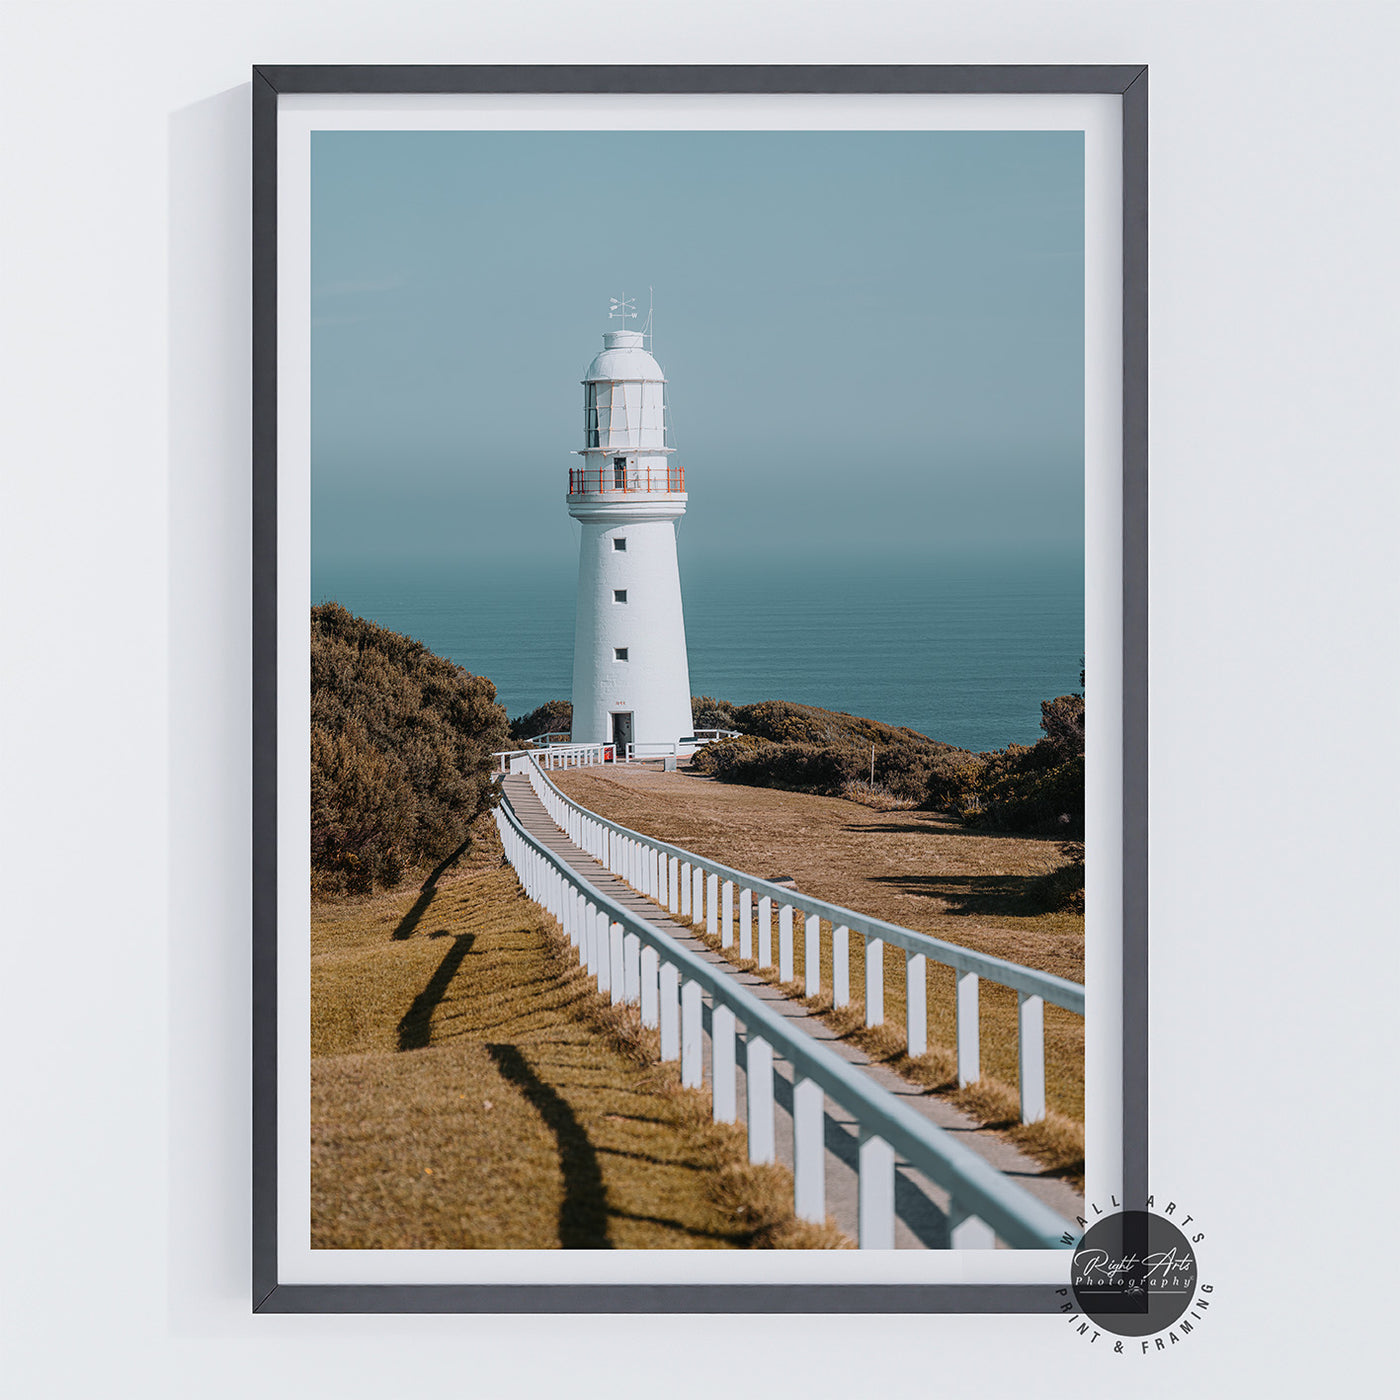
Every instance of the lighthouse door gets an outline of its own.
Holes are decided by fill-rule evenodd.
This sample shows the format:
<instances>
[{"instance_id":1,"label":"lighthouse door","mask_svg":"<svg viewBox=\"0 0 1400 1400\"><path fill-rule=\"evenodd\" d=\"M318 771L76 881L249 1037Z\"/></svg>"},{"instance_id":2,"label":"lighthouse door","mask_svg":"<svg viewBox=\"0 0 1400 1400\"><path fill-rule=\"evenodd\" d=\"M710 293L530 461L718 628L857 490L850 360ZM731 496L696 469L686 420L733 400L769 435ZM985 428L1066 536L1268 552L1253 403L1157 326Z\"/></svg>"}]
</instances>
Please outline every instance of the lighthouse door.
<instances>
[{"instance_id":1,"label":"lighthouse door","mask_svg":"<svg viewBox=\"0 0 1400 1400\"><path fill-rule=\"evenodd\" d=\"M633 737L633 714L629 712L614 712L612 716L613 726L613 741L619 750L619 758L627 758L626 747L634 742Z\"/></svg>"}]
</instances>

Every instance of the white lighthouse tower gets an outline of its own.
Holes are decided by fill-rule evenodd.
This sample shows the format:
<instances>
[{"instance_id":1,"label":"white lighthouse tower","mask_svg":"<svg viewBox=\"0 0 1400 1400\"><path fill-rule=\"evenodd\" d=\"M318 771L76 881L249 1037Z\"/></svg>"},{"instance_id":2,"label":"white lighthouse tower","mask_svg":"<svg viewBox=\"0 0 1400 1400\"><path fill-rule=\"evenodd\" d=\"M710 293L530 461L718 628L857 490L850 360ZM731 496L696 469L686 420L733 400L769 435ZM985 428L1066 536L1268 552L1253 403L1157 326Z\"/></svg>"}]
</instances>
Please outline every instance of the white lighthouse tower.
<instances>
[{"instance_id":1,"label":"white lighthouse tower","mask_svg":"<svg viewBox=\"0 0 1400 1400\"><path fill-rule=\"evenodd\" d=\"M581 526L574 660L572 740L576 743L633 744L638 754L668 753L694 736L674 523L686 510L683 470L671 461L674 450L667 442L664 372L646 348L643 333L626 329L630 303L614 301L623 329L605 332L603 350L593 359L584 377L585 445L578 453L582 464L570 471L568 510Z\"/></svg>"}]
</instances>

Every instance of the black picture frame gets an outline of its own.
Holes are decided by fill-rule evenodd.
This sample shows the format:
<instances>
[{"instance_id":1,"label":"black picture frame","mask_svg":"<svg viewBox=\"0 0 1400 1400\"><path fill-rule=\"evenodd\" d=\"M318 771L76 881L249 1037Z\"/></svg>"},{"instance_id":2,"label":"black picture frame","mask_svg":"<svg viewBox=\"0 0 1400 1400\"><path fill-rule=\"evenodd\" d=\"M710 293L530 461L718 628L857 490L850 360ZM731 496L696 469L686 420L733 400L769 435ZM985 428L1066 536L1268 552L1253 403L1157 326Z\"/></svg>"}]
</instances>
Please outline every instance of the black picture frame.
<instances>
[{"instance_id":1,"label":"black picture frame","mask_svg":"<svg viewBox=\"0 0 1400 1400\"><path fill-rule=\"evenodd\" d=\"M257 66L252 73L252 384L253 632L252 655L252 1005L252 1308L260 1313L645 1313L915 1313L1044 1313L1059 1310L1054 1290L1042 1285L967 1284L635 1285L299 1285L278 1283L277 1237L278 1124L277 919L277 295L278 103L288 94L696 93L700 94L1111 94L1122 99L1122 764L1122 1184L1128 1200L1145 1200L1148 1189L1148 1108L1147 435L1148 73L1145 64L1017 66Z\"/></svg>"}]
</instances>

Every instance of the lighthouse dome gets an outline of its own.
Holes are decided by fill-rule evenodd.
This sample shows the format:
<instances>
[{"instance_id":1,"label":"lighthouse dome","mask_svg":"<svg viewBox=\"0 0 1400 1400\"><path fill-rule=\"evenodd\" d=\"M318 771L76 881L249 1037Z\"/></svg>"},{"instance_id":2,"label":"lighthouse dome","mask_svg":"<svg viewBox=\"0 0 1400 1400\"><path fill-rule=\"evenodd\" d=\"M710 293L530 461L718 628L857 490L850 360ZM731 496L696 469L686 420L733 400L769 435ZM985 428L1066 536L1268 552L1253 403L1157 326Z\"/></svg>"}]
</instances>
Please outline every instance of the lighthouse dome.
<instances>
[{"instance_id":1,"label":"lighthouse dome","mask_svg":"<svg viewBox=\"0 0 1400 1400\"><path fill-rule=\"evenodd\" d=\"M645 348L643 334L635 331L609 331L604 333L604 348L591 362L584 376L584 382L630 380L664 382L665 376L659 364Z\"/></svg>"}]
</instances>

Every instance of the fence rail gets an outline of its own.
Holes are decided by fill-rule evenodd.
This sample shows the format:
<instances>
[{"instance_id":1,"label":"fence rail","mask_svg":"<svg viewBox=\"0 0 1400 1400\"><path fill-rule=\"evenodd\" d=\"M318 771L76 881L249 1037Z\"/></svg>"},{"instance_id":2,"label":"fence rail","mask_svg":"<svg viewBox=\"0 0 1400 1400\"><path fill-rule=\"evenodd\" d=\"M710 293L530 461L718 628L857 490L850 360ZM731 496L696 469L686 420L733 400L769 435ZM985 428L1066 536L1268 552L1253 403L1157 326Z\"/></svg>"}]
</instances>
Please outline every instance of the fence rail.
<instances>
[{"instance_id":1,"label":"fence rail","mask_svg":"<svg viewBox=\"0 0 1400 1400\"><path fill-rule=\"evenodd\" d=\"M492 756L496 762L495 773L500 774L526 771L527 761L532 760L548 769L557 769L590 766L615 761L616 747L611 744L554 745L540 750L520 750L495 752Z\"/></svg>"},{"instance_id":2,"label":"fence rail","mask_svg":"<svg viewBox=\"0 0 1400 1400\"><path fill-rule=\"evenodd\" d=\"M704 925L727 949L735 945L736 923L740 958L754 958L755 914L757 923L757 960L760 967L773 967L772 914L777 909L779 930L778 967L781 982L794 981L794 917L804 916L804 977L807 996L820 992L822 923L828 923L832 940L833 1000L837 1007L849 1005L850 934L865 939L865 1020L868 1027L884 1023L884 944L905 950L907 1052L912 1058L928 1051L928 959L954 970L957 1071L960 1086L981 1079L979 1008L981 979L1015 990L1018 997L1018 1076L1022 1122L1035 1122L1046 1117L1044 1007L1047 1002L1083 1017L1085 989L1080 984L897 926L731 868L614 823L569 799L546 776L533 754L517 770L525 773L553 821L577 844L642 893L658 901L672 913Z\"/></svg>"},{"instance_id":3,"label":"fence rail","mask_svg":"<svg viewBox=\"0 0 1400 1400\"><path fill-rule=\"evenodd\" d=\"M703 1088L703 993L711 997L711 1111L715 1121L737 1122L737 1052L741 1026L745 1058L748 1156L755 1164L776 1160L773 1055L786 1059L793 1072L794 1204L799 1217L819 1223L825 1219L824 1095L850 1113L859 1127L859 1243L862 1248L894 1247L895 1153L949 1194L949 1243L953 1248L990 1247L997 1237L1019 1248L1066 1248L1067 1225L1049 1208L823 1045L794 1027L730 977L606 895L525 829L507 800L494 810L505 851L527 895L558 920L587 970L615 1004L626 1001L639 1006L643 1025L659 1029L662 1060L680 1061L682 1085Z\"/></svg>"}]
</instances>

